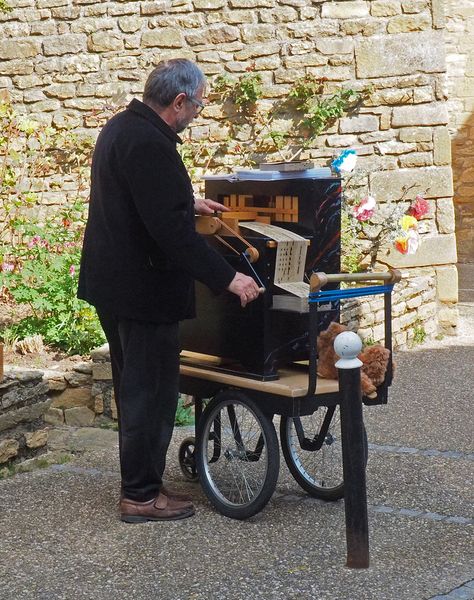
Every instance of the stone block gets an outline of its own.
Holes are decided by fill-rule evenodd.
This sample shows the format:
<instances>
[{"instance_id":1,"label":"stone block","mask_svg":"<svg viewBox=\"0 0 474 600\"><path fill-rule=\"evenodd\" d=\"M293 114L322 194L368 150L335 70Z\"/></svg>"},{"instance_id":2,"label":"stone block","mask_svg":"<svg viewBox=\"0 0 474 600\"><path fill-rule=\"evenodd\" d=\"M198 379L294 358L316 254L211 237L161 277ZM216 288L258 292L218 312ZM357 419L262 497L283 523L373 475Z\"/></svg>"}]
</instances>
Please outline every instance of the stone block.
<instances>
[{"instance_id":1,"label":"stone block","mask_svg":"<svg viewBox=\"0 0 474 600\"><path fill-rule=\"evenodd\" d=\"M169 0L158 0L151 2L140 2L140 11L142 15L152 15L164 13L168 10Z\"/></svg>"},{"instance_id":2,"label":"stone block","mask_svg":"<svg viewBox=\"0 0 474 600\"><path fill-rule=\"evenodd\" d=\"M31 449L42 447L46 445L48 440L48 429L43 429L39 430L33 432L25 433L26 446Z\"/></svg>"},{"instance_id":3,"label":"stone block","mask_svg":"<svg viewBox=\"0 0 474 600\"><path fill-rule=\"evenodd\" d=\"M181 32L179 29L170 27L165 27L157 29L144 32L141 41L142 46L146 48L151 47L155 47L178 48L183 46L184 40Z\"/></svg>"},{"instance_id":4,"label":"stone block","mask_svg":"<svg viewBox=\"0 0 474 600\"><path fill-rule=\"evenodd\" d=\"M116 406L115 396L112 390L111 399L111 415L113 419L117 420L118 419L117 404Z\"/></svg>"},{"instance_id":5,"label":"stone block","mask_svg":"<svg viewBox=\"0 0 474 600\"><path fill-rule=\"evenodd\" d=\"M451 302L455 303L458 302L458 273L455 265L452 265L444 267L439 267L436 269L437 281L437 295L439 300L443 302Z\"/></svg>"},{"instance_id":6,"label":"stone block","mask_svg":"<svg viewBox=\"0 0 474 600\"><path fill-rule=\"evenodd\" d=\"M342 133L364 133L368 131L377 131L379 127L379 119L374 115L359 115L354 117L345 117L339 121L339 131Z\"/></svg>"},{"instance_id":7,"label":"stone block","mask_svg":"<svg viewBox=\"0 0 474 600\"><path fill-rule=\"evenodd\" d=\"M459 318L459 310L455 307L442 307L438 312L438 322L443 332L449 335L454 335L456 334Z\"/></svg>"},{"instance_id":8,"label":"stone block","mask_svg":"<svg viewBox=\"0 0 474 600\"><path fill-rule=\"evenodd\" d=\"M382 261L390 266L403 268L410 267L452 264L457 263L456 245L455 234L446 234L435 236L423 236L422 241L416 253L412 255L402 255L393 248L386 248L381 251L379 256Z\"/></svg>"},{"instance_id":9,"label":"stone block","mask_svg":"<svg viewBox=\"0 0 474 600\"><path fill-rule=\"evenodd\" d=\"M401 142L431 142L432 138L432 129L429 127L415 127L411 128L405 128L398 130L398 136Z\"/></svg>"},{"instance_id":10,"label":"stone block","mask_svg":"<svg viewBox=\"0 0 474 600\"><path fill-rule=\"evenodd\" d=\"M125 33L134 33L142 28L142 21L138 17L132 16L123 16L118 19L118 25L121 31Z\"/></svg>"},{"instance_id":11,"label":"stone block","mask_svg":"<svg viewBox=\"0 0 474 600\"><path fill-rule=\"evenodd\" d=\"M64 378L64 373L58 373L50 371L46 371L44 377L47 383L49 392L54 391L60 391L64 390L67 386L67 382Z\"/></svg>"},{"instance_id":12,"label":"stone block","mask_svg":"<svg viewBox=\"0 0 474 600\"><path fill-rule=\"evenodd\" d=\"M266 8L274 6L274 0L229 0L228 4L230 8L260 8L258 7Z\"/></svg>"},{"instance_id":13,"label":"stone block","mask_svg":"<svg viewBox=\"0 0 474 600\"><path fill-rule=\"evenodd\" d=\"M433 133L434 151L434 163L437 165L451 165L451 140L448 129L445 127L441 128L436 128Z\"/></svg>"},{"instance_id":14,"label":"stone block","mask_svg":"<svg viewBox=\"0 0 474 600\"><path fill-rule=\"evenodd\" d=\"M52 425L60 425L64 424L64 414L62 409L58 408L50 408L44 413L44 419L45 423Z\"/></svg>"},{"instance_id":15,"label":"stone block","mask_svg":"<svg viewBox=\"0 0 474 600\"><path fill-rule=\"evenodd\" d=\"M36 8L40 9L47 8L66 6L67 5L69 0L36 0L35 2Z\"/></svg>"},{"instance_id":16,"label":"stone block","mask_svg":"<svg viewBox=\"0 0 474 600\"><path fill-rule=\"evenodd\" d=\"M92 425L95 417L95 413L91 410L85 406L76 406L78 407L69 408L65 410L65 422L68 426L81 427L88 427Z\"/></svg>"},{"instance_id":17,"label":"stone block","mask_svg":"<svg viewBox=\"0 0 474 600\"><path fill-rule=\"evenodd\" d=\"M400 167L404 168L423 167L432 166L433 162L432 152L416 152L400 156L399 161Z\"/></svg>"},{"instance_id":18,"label":"stone block","mask_svg":"<svg viewBox=\"0 0 474 600\"><path fill-rule=\"evenodd\" d=\"M394 34L427 30L431 28L431 16L426 14L421 14L419 15L402 15L391 18L388 23L387 30L389 34Z\"/></svg>"},{"instance_id":19,"label":"stone block","mask_svg":"<svg viewBox=\"0 0 474 600\"><path fill-rule=\"evenodd\" d=\"M444 8L445 0L431 0L431 8L432 14L433 28L440 29L445 27L445 17Z\"/></svg>"},{"instance_id":20,"label":"stone block","mask_svg":"<svg viewBox=\"0 0 474 600\"><path fill-rule=\"evenodd\" d=\"M70 53L79 54L86 50L86 36L83 34L68 34L64 35L52 36L43 40L43 54L46 56L59 56Z\"/></svg>"},{"instance_id":21,"label":"stone block","mask_svg":"<svg viewBox=\"0 0 474 600\"><path fill-rule=\"evenodd\" d=\"M234 57L236 61L244 61L261 56L265 56L277 54L278 55L280 51L280 47L279 43L275 42L272 42L264 44L253 44L235 53Z\"/></svg>"},{"instance_id":22,"label":"stone block","mask_svg":"<svg viewBox=\"0 0 474 600\"><path fill-rule=\"evenodd\" d=\"M222 8L226 5L226 0L194 0L193 4L194 4L195 9L200 10L214 10Z\"/></svg>"},{"instance_id":23,"label":"stone block","mask_svg":"<svg viewBox=\"0 0 474 600\"><path fill-rule=\"evenodd\" d=\"M122 38L119 34L100 31L92 33L87 42L87 47L90 52L103 52L121 50L123 49L123 42Z\"/></svg>"},{"instance_id":24,"label":"stone block","mask_svg":"<svg viewBox=\"0 0 474 600\"><path fill-rule=\"evenodd\" d=\"M401 169L393 171L379 172L370 173L369 178L370 188L380 202L401 198L405 188L415 185L413 188L407 191L406 200L413 200L417 194L423 194L426 198L449 197L453 195L453 189L452 172L449 167L426 167L428 168L406 169Z\"/></svg>"},{"instance_id":25,"label":"stone block","mask_svg":"<svg viewBox=\"0 0 474 600\"><path fill-rule=\"evenodd\" d=\"M415 73L419 71L427 73L445 72L444 42L441 32L428 31L423 32L376 36L358 41L355 48L357 76L361 78L381 77L402 75Z\"/></svg>"},{"instance_id":26,"label":"stone block","mask_svg":"<svg viewBox=\"0 0 474 600\"><path fill-rule=\"evenodd\" d=\"M77 364L73 366L73 371L84 374L91 375L92 373L92 364L89 360L89 362L82 362Z\"/></svg>"},{"instance_id":27,"label":"stone block","mask_svg":"<svg viewBox=\"0 0 474 600\"><path fill-rule=\"evenodd\" d=\"M92 376L94 380L99 380L108 381L112 380L112 369L110 363L94 363L93 366Z\"/></svg>"},{"instance_id":28,"label":"stone block","mask_svg":"<svg viewBox=\"0 0 474 600\"><path fill-rule=\"evenodd\" d=\"M365 1L355 0L347 0L343 2L323 2L321 8L321 18L344 19L351 19L365 17L369 16L369 3Z\"/></svg>"},{"instance_id":29,"label":"stone block","mask_svg":"<svg viewBox=\"0 0 474 600\"><path fill-rule=\"evenodd\" d=\"M327 55L342 54L352 54L354 48L354 44L353 40L347 39L343 39L325 38L317 41L316 46L317 50L323 54Z\"/></svg>"},{"instance_id":30,"label":"stone block","mask_svg":"<svg viewBox=\"0 0 474 600\"><path fill-rule=\"evenodd\" d=\"M445 103L433 103L428 105L408 106L402 106L393 108L392 125L395 127L418 126L422 126L445 125L449 119L447 109Z\"/></svg>"},{"instance_id":31,"label":"stone block","mask_svg":"<svg viewBox=\"0 0 474 600\"><path fill-rule=\"evenodd\" d=\"M41 44L38 42L26 39L5 40L5 38L0 45L0 59L5 60L28 58L38 55L41 49Z\"/></svg>"},{"instance_id":32,"label":"stone block","mask_svg":"<svg viewBox=\"0 0 474 600\"><path fill-rule=\"evenodd\" d=\"M98 394L94 399L94 410L95 414L102 414L104 411L104 399L102 394Z\"/></svg>"},{"instance_id":33,"label":"stone block","mask_svg":"<svg viewBox=\"0 0 474 600\"><path fill-rule=\"evenodd\" d=\"M14 439L7 439L0 441L0 464L6 463L11 459L16 457L18 453L19 447L19 442Z\"/></svg>"},{"instance_id":34,"label":"stone block","mask_svg":"<svg viewBox=\"0 0 474 600\"><path fill-rule=\"evenodd\" d=\"M34 67L32 61L24 59L15 59L7 61L0 60L0 76L5 75L29 75L33 73Z\"/></svg>"},{"instance_id":35,"label":"stone block","mask_svg":"<svg viewBox=\"0 0 474 600\"><path fill-rule=\"evenodd\" d=\"M371 15L375 17L385 17L397 15L401 13L401 6L399 0L374 0L371 4L370 9Z\"/></svg>"},{"instance_id":36,"label":"stone block","mask_svg":"<svg viewBox=\"0 0 474 600\"><path fill-rule=\"evenodd\" d=\"M291 22L297 21L298 17L297 11L294 8L287 6L270 9L263 9L259 11L260 21L264 23L275 23L273 24ZM248 14L247 10L245 14Z\"/></svg>"},{"instance_id":37,"label":"stone block","mask_svg":"<svg viewBox=\"0 0 474 600\"><path fill-rule=\"evenodd\" d=\"M41 382L35 385L24 385L26 386L18 385L12 386L7 392L2 394L0 398L0 404L3 409L18 405L30 404L36 400L41 400L45 398L48 387L46 382Z\"/></svg>"},{"instance_id":38,"label":"stone block","mask_svg":"<svg viewBox=\"0 0 474 600\"><path fill-rule=\"evenodd\" d=\"M453 202L451 198L442 198L436 201L436 220L439 233L453 233L455 230L455 218L454 207Z\"/></svg>"},{"instance_id":39,"label":"stone block","mask_svg":"<svg viewBox=\"0 0 474 600\"><path fill-rule=\"evenodd\" d=\"M249 25L242 29L242 40L246 43L253 43L264 42L270 40L276 36L276 31L275 27L271 24L260 24L256 25ZM233 39L238 39L237 37Z\"/></svg>"},{"instance_id":40,"label":"stone block","mask_svg":"<svg viewBox=\"0 0 474 600\"><path fill-rule=\"evenodd\" d=\"M92 383L92 378L91 374L80 373L72 371L65 374L65 379L69 385L69 386L74 387L81 387L90 386Z\"/></svg>"},{"instance_id":41,"label":"stone block","mask_svg":"<svg viewBox=\"0 0 474 600\"><path fill-rule=\"evenodd\" d=\"M79 406L89 406L91 403L91 392L90 388L77 387L75 388L68 388L53 398L51 406L54 408L69 408Z\"/></svg>"}]
</instances>

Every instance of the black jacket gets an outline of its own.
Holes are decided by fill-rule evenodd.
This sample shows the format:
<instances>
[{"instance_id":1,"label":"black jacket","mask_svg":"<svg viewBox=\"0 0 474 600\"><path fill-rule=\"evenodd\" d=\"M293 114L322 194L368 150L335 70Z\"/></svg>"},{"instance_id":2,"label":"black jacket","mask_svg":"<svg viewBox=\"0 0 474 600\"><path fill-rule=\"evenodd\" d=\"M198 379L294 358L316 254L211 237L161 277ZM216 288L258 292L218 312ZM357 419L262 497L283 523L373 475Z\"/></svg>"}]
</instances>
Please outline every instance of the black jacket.
<instances>
[{"instance_id":1,"label":"black jacket","mask_svg":"<svg viewBox=\"0 0 474 600\"><path fill-rule=\"evenodd\" d=\"M194 279L199 280L218 294L228 286L235 274L234 269L195 232L193 191L189 177L175 146L181 139L151 108L137 100L133 100L126 109L108 122L99 135L92 160L91 196L80 270L78 296L99 308L124 317L161 323L174 322L195 316Z\"/></svg>"}]
</instances>

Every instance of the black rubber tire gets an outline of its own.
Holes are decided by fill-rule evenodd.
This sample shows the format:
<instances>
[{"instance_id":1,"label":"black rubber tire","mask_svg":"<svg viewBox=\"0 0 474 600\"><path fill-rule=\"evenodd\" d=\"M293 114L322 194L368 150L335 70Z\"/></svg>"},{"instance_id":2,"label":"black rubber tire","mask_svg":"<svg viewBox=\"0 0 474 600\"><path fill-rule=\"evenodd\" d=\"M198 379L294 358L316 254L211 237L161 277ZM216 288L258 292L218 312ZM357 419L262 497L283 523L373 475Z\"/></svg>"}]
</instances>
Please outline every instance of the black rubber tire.
<instances>
[{"instance_id":1,"label":"black rubber tire","mask_svg":"<svg viewBox=\"0 0 474 600\"><path fill-rule=\"evenodd\" d=\"M197 471L195 457L195 446L196 442L194 437L187 437L181 443L179 449L179 463L183 474L188 481L197 482L199 478Z\"/></svg>"},{"instance_id":2,"label":"black rubber tire","mask_svg":"<svg viewBox=\"0 0 474 600\"><path fill-rule=\"evenodd\" d=\"M214 507L225 516L236 519L246 519L260 512L268 502L274 492L279 472L279 452L278 439L271 418L263 413L253 400L240 391L230 389L220 392L208 405L200 418L197 435L196 462L201 485L206 495ZM231 423L231 413L240 424L236 435L237 428ZM242 438L243 445L238 443L239 433ZM247 494L247 498L242 497L243 492ZM241 498L234 497L239 493ZM220 421L215 420L219 415ZM263 443L260 448L259 441Z\"/></svg>"},{"instance_id":3,"label":"black rubber tire","mask_svg":"<svg viewBox=\"0 0 474 600\"><path fill-rule=\"evenodd\" d=\"M336 407L329 426L328 432L320 450L303 450L300 445L296 433L292 417L281 416L280 427L280 440L284 459L292 475L298 484L311 496L327 501L335 501L344 497L344 488L342 454L339 407ZM322 422L328 409L322 406L310 416L300 417L305 433L305 437L311 439L318 434ZM367 465L368 453L367 434L364 426L365 461ZM314 464L314 469L309 465L304 466L302 462L311 462L310 458Z\"/></svg>"}]
</instances>

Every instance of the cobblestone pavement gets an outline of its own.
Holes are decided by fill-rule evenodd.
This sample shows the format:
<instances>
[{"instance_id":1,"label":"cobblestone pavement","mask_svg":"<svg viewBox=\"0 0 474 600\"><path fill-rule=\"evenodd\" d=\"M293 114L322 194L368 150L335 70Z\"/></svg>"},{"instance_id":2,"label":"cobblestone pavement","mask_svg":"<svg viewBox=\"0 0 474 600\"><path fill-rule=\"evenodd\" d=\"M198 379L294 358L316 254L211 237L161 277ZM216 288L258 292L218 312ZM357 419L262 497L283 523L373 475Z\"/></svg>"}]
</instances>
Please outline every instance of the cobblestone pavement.
<instances>
[{"instance_id":1,"label":"cobblestone pavement","mask_svg":"<svg viewBox=\"0 0 474 600\"><path fill-rule=\"evenodd\" d=\"M164 600L430 600L474 598L473 487L474 463L472 393L474 379L474 305L466 304L461 310L463 334L456 339L446 339L396 356L397 370L388 405L363 410L369 443L367 482L371 567L365 570L347 570L343 502L327 503L307 496L298 486L282 461L276 492L263 512L246 521L229 520L213 510L199 486L183 480L176 455L180 442L194 431L190 428L176 429L166 471L169 483L194 495L197 516L178 523L127 525L117 519L118 473L116 432L95 429L57 430L54 447L75 449L74 461L0 481L0 600L84 600L150 600L157 597Z\"/></svg>"}]
</instances>

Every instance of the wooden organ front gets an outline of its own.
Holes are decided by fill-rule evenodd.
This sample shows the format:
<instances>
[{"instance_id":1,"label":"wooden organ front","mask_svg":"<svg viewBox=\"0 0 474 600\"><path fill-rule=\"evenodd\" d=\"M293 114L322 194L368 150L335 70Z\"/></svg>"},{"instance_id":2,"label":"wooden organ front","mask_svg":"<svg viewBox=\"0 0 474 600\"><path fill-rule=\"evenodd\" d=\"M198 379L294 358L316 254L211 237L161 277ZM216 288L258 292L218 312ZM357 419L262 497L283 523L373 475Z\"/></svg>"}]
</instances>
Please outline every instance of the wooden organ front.
<instances>
[{"instance_id":1,"label":"wooden organ front","mask_svg":"<svg viewBox=\"0 0 474 600\"><path fill-rule=\"evenodd\" d=\"M191 353L209 356L204 365L223 371L263 380L278 379L278 368L293 362L307 359L309 355L307 296L309 292L309 277L313 271L340 272L341 179L329 176L317 177L310 169L296 175L289 173L279 174L277 179L263 179L269 175L263 173L261 181L257 171L235 176L210 177L206 179L205 196L229 207L231 211L221 214L222 225L216 233L207 236L208 241L235 269L253 277L267 290L256 300L243 309L236 295L226 293L216 296L205 286L196 281L196 302L197 318L181 323L182 360ZM333 311L327 311L322 319L327 323L339 316ZM248 247L256 249L256 261Z\"/></svg>"}]
</instances>

